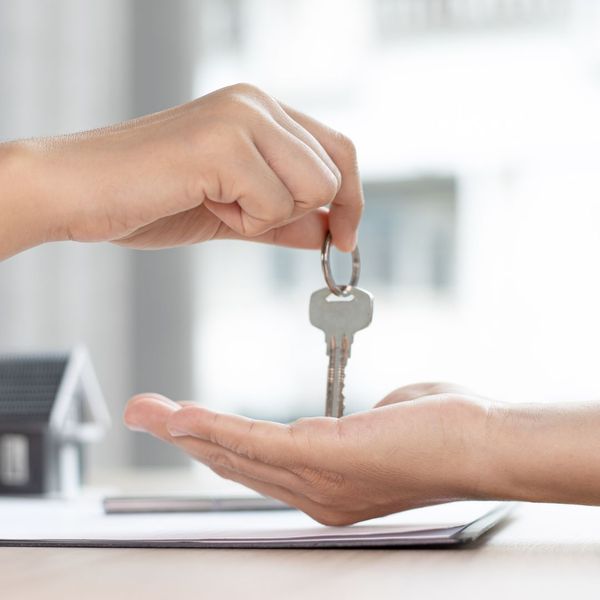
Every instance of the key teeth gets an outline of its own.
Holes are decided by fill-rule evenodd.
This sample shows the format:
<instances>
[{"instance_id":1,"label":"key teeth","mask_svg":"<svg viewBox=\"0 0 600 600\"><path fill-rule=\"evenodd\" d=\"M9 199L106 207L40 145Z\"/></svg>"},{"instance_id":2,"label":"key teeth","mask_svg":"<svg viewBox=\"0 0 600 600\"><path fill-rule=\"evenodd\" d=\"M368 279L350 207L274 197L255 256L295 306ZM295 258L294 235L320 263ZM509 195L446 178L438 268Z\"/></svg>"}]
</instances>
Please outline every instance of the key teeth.
<instances>
[{"instance_id":1,"label":"key teeth","mask_svg":"<svg viewBox=\"0 0 600 600\"><path fill-rule=\"evenodd\" d=\"M345 368L342 368L339 377L340 381L339 386L340 390L339 399L340 400L339 404L337 417L339 418L343 416L345 409L345 398L344 394L345 380Z\"/></svg>"},{"instance_id":2,"label":"key teeth","mask_svg":"<svg viewBox=\"0 0 600 600\"><path fill-rule=\"evenodd\" d=\"M348 361L349 349L350 345L348 337L344 336L339 346L336 345L336 340L332 337L328 346L329 359L327 389L326 416L340 418L343 416L345 408L345 398L343 392L345 381L345 369Z\"/></svg>"}]
</instances>

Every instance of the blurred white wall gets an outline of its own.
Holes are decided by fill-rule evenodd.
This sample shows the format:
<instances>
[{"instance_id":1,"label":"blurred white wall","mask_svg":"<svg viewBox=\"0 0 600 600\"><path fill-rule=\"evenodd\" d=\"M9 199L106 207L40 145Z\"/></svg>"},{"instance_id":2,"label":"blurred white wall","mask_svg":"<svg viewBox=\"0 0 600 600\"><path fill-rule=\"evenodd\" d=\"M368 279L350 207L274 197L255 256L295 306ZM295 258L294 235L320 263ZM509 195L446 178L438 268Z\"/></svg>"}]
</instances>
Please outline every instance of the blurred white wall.
<instances>
[{"instance_id":1,"label":"blurred white wall","mask_svg":"<svg viewBox=\"0 0 600 600\"><path fill-rule=\"evenodd\" d=\"M124 119L130 114L130 40L130 12L128 4L118 0L90 3L68 0L41 2L37 0L1 0L0 7L0 140L56 134L96 127ZM130 259L122 250L106 245L53 244L31 250L0 264L0 352L64 349L83 341L89 347L114 419L118 424L124 398L130 389ZM115 463L127 454L127 440L115 426L95 458L100 462Z\"/></svg>"}]
</instances>

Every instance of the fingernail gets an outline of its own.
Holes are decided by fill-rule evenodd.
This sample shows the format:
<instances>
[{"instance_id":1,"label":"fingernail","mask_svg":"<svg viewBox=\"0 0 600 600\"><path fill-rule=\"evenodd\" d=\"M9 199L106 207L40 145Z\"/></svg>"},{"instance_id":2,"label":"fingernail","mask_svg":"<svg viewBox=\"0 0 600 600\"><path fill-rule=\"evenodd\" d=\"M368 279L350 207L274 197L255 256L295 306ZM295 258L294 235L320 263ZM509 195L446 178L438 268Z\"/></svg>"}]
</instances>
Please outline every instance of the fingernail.
<instances>
[{"instance_id":1,"label":"fingernail","mask_svg":"<svg viewBox=\"0 0 600 600\"><path fill-rule=\"evenodd\" d=\"M151 399L160 403L170 408L174 408L174 409L178 410L182 407L179 403L172 400L162 395L155 393L146 393L144 394L139 394L138 397L142 397Z\"/></svg>"},{"instance_id":2,"label":"fingernail","mask_svg":"<svg viewBox=\"0 0 600 600\"><path fill-rule=\"evenodd\" d=\"M169 434L173 437L183 437L188 435L188 432L182 430L176 427L168 426L167 427Z\"/></svg>"},{"instance_id":3,"label":"fingernail","mask_svg":"<svg viewBox=\"0 0 600 600\"><path fill-rule=\"evenodd\" d=\"M126 423L126 427L127 426L129 430L136 432L147 432L147 430L141 426L136 424L128 423Z\"/></svg>"}]
</instances>

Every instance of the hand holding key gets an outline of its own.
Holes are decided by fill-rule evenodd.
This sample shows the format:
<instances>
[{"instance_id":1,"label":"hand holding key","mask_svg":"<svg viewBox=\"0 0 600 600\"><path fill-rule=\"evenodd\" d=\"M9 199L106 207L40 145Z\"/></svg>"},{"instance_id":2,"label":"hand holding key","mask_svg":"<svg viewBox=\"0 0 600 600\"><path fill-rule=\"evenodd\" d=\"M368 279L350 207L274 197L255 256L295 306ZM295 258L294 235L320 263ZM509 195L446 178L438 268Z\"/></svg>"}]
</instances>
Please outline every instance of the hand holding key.
<instances>
[{"instance_id":1,"label":"hand holding key","mask_svg":"<svg viewBox=\"0 0 600 600\"><path fill-rule=\"evenodd\" d=\"M325 333L325 337L329 364L327 374L326 409L325 416L342 417L344 410L344 397L343 392L346 366L350 355L354 334L365 328L371 323L373 312L373 296L368 292L356 287L360 273L360 254L357 246L352 253L353 269L350 283L342 287L338 286L332 276L329 259L330 255L331 235L327 234L321 253L321 260L324 276L328 286L313 293L310 300L310 322Z\"/></svg>"},{"instance_id":2,"label":"hand holding key","mask_svg":"<svg viewBox=\"0 0 600 600\"><path fill-rule=\"evenodd\" d=\"M242 84L218 90L187 104L104 129L73 135L0 144L0 259L43 242L67 239L87 242L108 241L135 248L163 248L225 238L245 239L301 248L319 248L328 227L332 232L335 246L348 252L353 248L364 202L353 143L338 132L282 103L254 86Z\"/></svg>"}]
</instances>

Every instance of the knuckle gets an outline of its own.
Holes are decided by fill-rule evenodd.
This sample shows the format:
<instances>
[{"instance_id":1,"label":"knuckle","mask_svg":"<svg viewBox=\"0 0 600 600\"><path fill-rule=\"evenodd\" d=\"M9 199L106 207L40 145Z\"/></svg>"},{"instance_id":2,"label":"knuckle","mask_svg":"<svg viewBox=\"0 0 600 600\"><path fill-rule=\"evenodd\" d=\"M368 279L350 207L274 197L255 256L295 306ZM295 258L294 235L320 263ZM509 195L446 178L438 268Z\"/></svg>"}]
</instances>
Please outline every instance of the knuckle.
<instances>
[{"instance_id":1,"label":"knuckle","mask_svg":"<svg viewBox=\"0 0 600 600\"><path fill-rule=\"evenodd\" d=\"M218 465L210 465L210 469L216 474L222 478L228 480L232 479L232 472Z\"/></svg>"},{"instance_id":2,"label":"knuckle","mask_svg":"<svg viewBox=\"0 0 600 600\"><path fill-rule=\"evenodd\" d=\"M232 457L225 453L220 451L213 451L205 454L204 459L209 465L212 468L218 468L222 470L230 471L236 471L237 466L235 462Z\"/></svg>"},{"instance_id":3,"label":"knuckle","mask_svg":"<svg viewBox=\"0 0 600 600\"><path fill-rule=\"evenodd\" d=\"M238 83L223 89L224 99L221 104L224 109L230 111L234 117L243 118L245 122L249 119L248 115L258 115L264 107L272 102L272 98L262 90L253 84L247 83Z\"/></svg>"},{"instance_id":4,"label":"knuckle","mask_svg":"<svg viewBox=\"0 0 600 600\"><path fill-rule=\"evenodd\" d=\"M290 435L296 440L297 444L302 442L309 446L311 440L330 434L330 428L329 419L322 417L302 417L289 424L289 429Z\"/></svg>"},{"instance_id":5,"label":"knuckle","mask_svg":"<svg viewBox=\"0 0 600 600\"><path fill-rule=\"evenodd\" d=\"M335 136L337 145L341 150L341 151L352 163L352 164L357 166L357 152L356 147L354 143L349 137L342 133L336 132Z\"/></svg>"},{"instance_id":6,"label":"knuckle","mask_svg":"<svg viewBox=\"0 0 600 600\"><path fill-rule=\"evenodd\" d=\"M219 422L221 418L221 415L217 413L211 413L210 417L209 440L211 443L219 445L218 432L218 428ZM212 454L216 456L216 453Z\"/></svg>"},{"instance_id":7,"label":"knuckle","mask_svg":"<svg viewBox=\"0 0 600 600\"><path fill-rule=\"evenodd\" d=\"M341 489L345 483L345 477L340 473L304 466L297 470L297 475L307 483L313 491L312 494L314 498L323 503L328 503L335 502L339 495Z\"/></svg>"},{"instance_id":8,"label":"knuckle","mask_svg":"<svg viewBox=\"0 0 600 600\"><path fill-rule=\"evenodd\" d=\"M315 420L314 417L301 417L290 424L290 428L292 432L303 430L312 425L314 425Z\"/></svg>"},{"instance_id":9,"label":"knuckle","mask_svg":"<svg viewBox=\"0 0 600 600\"><path fill-rule=\"evenodd\" d=\"M269 221L265 218L260 220L252 218L242 218L242 232L245 236L250 237L256 237L265 233L271 229L272 227L271 221Z\"/></svg>"},{"instance_id":10,"label":"knuckle","mask_svg":"<svg viewBox=\"0 0 600 600\"><path fill-rule=\"evenodd\" d=\"M321 176L313 179L311 186L309 198L310 198L311 202L319 206L325 205L331 203L335 198L339 190L339 184L334 174L328 169L327 170L323 169Z\"/></svg>"},{"instance_id":11,"label":"knuckle","mask_svg":"<svg viewBox=\"0 0 600 600\"><path fill-rule=\"evenodd\" d=\"M265 233L274 227L286 223L292 216L294 209L294 202L290 199L280 198L280 199L269 202L260 208L260 217L254 216L244 213L242 221L242 225L244 229L244 233L249 236L256 236Z\"/></svg>"},{"instance_id":12,"label":"knuckle","mask_svg":"<svg viewBox=\"0 0 600 600\"><path fill-rule=\"evenodd\" d=\"M289 424L290 434L295 438L298 443L304 443L306 447L312 448L315 441L326 439L337 442L345 435L345 427L346 423L342 420L325 417L302 417Z\"/></svg>"}]
</instances>

